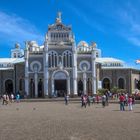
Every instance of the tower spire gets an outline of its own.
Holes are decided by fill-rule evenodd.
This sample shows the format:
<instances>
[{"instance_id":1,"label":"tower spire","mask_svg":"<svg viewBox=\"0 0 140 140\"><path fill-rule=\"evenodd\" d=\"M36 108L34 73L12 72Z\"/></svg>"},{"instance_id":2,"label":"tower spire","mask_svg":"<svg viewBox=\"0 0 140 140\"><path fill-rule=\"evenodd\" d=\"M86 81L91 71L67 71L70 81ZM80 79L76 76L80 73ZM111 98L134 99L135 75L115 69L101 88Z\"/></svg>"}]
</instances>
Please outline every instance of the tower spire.
<instances>
[{"instance_id":1,"label":"tower spire","mask_svg":"<svg viewBox=\"0 0 140 140\"><path fill-rule=\"evenodd\" d=\"M61 23L62 21L61 17L62 13L59 11L57 14L56 23Z\"/></svg>"}]
</instances>

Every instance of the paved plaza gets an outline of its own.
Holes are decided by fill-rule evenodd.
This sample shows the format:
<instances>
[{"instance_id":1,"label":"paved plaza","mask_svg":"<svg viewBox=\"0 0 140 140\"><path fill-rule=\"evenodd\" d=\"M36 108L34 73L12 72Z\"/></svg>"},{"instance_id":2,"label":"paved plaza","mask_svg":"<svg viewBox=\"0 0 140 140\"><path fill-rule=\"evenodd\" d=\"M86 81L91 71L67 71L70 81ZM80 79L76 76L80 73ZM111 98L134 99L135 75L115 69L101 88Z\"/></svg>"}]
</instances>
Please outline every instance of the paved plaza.
<instances>
[{"instance_id":1,"label":"paved plaza","mask_svg":"<svg viewBox=\"0 0 140 140\"><path fill-rule=\"evenodd\" d=\"M66 107L63 102L30 102L28 103L24 102L21 103L15 103L5 106L0 105L0 140L140 140L140 104L136 104L133 111L129 111L119 112L119 104L110 104L107 108L102 108L101 104L95 105L85 108L81 108L79 103L71 103Z\"/></svg>"}]
</instances>

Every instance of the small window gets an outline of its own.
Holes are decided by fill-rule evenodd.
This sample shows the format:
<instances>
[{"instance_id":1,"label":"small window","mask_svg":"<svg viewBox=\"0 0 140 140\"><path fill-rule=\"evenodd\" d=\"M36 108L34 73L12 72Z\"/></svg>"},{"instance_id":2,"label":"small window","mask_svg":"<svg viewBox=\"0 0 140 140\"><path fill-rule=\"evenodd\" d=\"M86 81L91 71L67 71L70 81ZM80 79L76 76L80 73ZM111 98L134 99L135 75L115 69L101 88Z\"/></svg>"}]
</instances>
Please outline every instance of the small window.
<instances>
[{"instance_id":1,"label":"small window","mask_svg":"<svg viewBox=\"0 0 140 140\"><path fill-rule=\"evenodd\" d=\"M15 59L16 57L16 53L15 52L13 56L14 56Z\"/></svg>"},{"instance_id":2,"label":"small window","mask_svg":"<svg viewBox=\"0 0 140 140\"><path fill-rule=\"evenodd\" d=\"M20 58L20 53L18 53L18 58Z\"/></svg>"}]
</instances>

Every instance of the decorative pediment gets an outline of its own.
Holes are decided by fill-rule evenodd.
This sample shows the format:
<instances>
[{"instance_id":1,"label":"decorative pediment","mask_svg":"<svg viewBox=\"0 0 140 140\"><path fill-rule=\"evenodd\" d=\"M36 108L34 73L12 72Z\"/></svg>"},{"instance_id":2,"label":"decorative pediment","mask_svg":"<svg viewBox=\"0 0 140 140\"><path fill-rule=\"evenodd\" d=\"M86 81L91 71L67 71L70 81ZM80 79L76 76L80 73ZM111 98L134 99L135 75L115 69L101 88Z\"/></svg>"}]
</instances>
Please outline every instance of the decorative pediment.
<instances>
[{"instance_id":1,"label":"decorative pediment","mask_svg":"<svg viewBox=\"0 0 140 140\"><path fill-rule=\"evenodd\" d=\"M70 31L71 29L71 27L69 26L65 26L64 24L60 23L54 23L56 24L49 25L48 30L51 31Z\"/></svg>"}]
</instances>

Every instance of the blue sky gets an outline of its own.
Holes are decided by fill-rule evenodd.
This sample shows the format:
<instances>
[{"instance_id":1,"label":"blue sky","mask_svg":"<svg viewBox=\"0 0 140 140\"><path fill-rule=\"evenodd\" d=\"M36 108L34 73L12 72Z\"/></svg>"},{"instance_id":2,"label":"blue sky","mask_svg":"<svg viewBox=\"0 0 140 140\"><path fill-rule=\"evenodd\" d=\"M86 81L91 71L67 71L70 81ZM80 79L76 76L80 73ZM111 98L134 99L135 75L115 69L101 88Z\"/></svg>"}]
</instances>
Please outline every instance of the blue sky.
<instances>
[{"instance_id":1,"label":"blue sky","mask_svg":"<svg viewBox=\"0 0 140 140\"><path fill-rule=\"evenodd\" d=\"M72 25L72 28L76 38L77 43L81 40L86 40L89 44L94 40L102 51L102 57L113 57L124 60L127 64L136 67L140 67L140 66L135 64L135 60L140 58L140 7L140 1L138 0L90 0L27 0L0 0L0 46L1 50L0 53L0 57L10 57L10 49L14 48L14 44L17 42L21 44L22 48L24 48L24 41L29 40L36 40L40 45L43 44L44 38L47 31L48 24L53 24L55 21L56 15L58 11L62 11L62 17L63 23Z\"/></svg>"}]
</instances>

